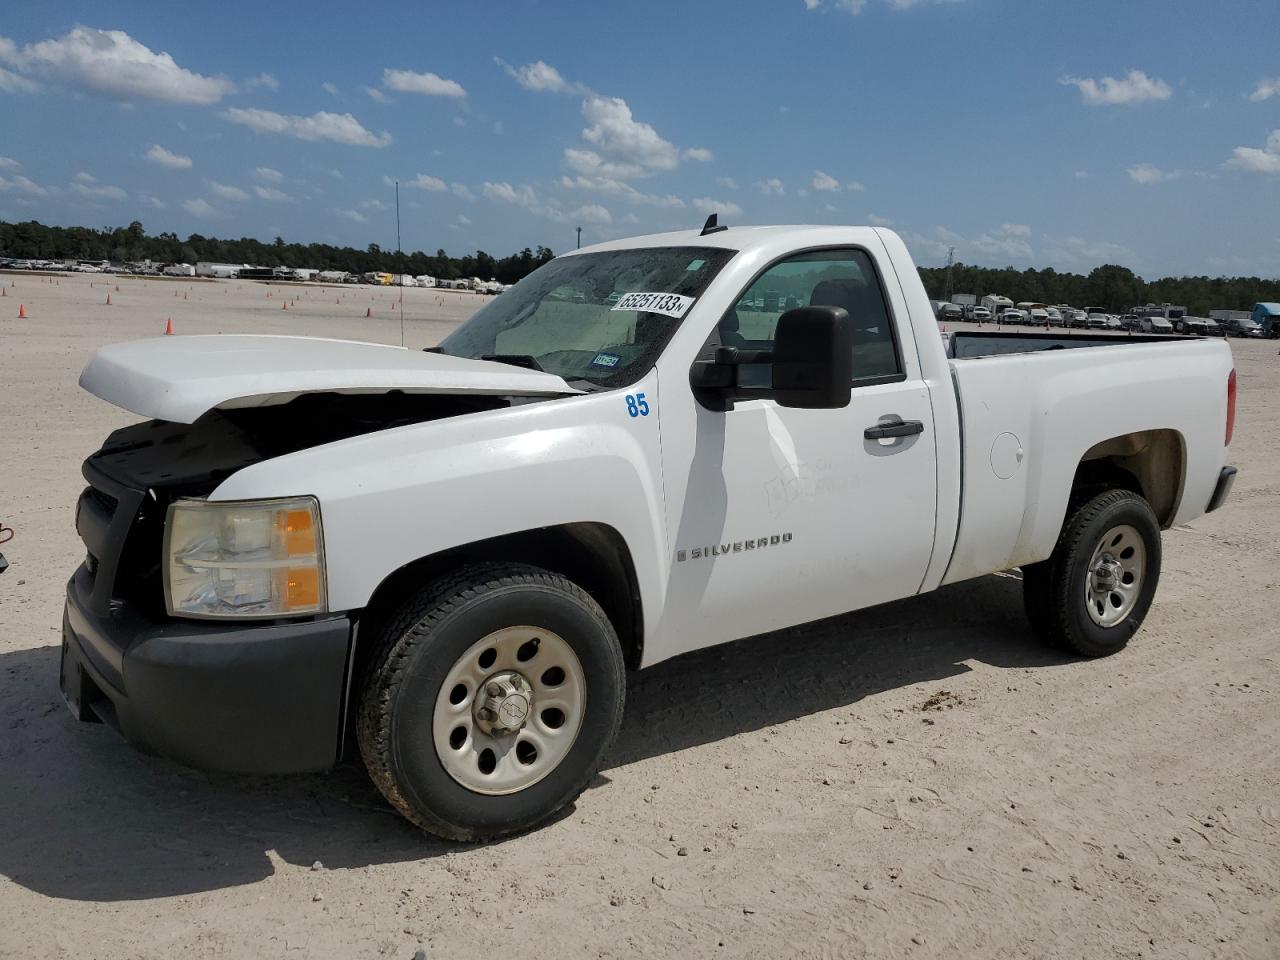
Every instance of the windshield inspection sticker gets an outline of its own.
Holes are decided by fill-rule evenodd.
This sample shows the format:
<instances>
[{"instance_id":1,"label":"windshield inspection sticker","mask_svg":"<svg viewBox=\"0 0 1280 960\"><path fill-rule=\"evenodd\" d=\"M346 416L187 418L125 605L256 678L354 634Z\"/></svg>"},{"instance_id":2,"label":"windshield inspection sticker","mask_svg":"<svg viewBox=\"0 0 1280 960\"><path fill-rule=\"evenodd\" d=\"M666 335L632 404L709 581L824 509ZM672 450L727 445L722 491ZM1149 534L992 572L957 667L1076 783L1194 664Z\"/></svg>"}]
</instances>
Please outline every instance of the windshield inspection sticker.
<instances>
[{"instance_id":1,"label":"windshield inspection sticker","mask_svg":"<svg viewBox=\"0 0 1280 960\"><path fill-rule=\"evenodd\" d=\"M591 361L591 365L600 367L613 368L617 366L622 358L618 355L603 352L599 352Z\"/></svg>"},{"instance_id":2,"label":"windshield inspection sticker","mask_svg":"<svg viewBox=\"0 0 1280 960\"><path fill-rule=\"evenodd\" d=\"M695 301L695 298L676 294L633 292L623 295L611 309L615 311L632 311L656 313L679 319L683 317Z\"/></svg>"}]
</instances>

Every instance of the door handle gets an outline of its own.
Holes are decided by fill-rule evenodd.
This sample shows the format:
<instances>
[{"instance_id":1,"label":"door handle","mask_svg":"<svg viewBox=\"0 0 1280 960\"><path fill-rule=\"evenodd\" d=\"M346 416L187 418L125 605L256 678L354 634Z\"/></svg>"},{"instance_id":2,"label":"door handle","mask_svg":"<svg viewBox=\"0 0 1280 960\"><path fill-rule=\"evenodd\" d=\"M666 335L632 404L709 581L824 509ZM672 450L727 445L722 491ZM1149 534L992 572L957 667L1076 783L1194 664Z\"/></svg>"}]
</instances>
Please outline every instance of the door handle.
<instances>
[{"instance_id":1,"label":"door handle","mask_svg":"<svg viewBox=\"0 0 1280 960\"><path fill-rule=\"evenodd\" d=\"M924 429L923 421L913 420L903 420L895 415L886 416L881 422L864 429L864 438L871 440L892 439L910 436L922 433Z\"/></svg>"}]
</instances>

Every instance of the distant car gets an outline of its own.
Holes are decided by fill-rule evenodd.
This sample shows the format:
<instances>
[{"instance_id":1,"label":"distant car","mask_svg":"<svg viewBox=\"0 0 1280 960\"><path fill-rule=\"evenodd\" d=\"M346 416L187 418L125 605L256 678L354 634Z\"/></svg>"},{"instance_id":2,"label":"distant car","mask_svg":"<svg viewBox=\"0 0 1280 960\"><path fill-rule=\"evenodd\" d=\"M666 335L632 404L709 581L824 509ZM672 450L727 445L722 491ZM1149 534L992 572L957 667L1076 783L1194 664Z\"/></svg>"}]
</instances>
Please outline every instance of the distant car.
<instances>
[{"instance_id":1,"label":"distant car","mask_svg":"<svg viewBox=\"0 0 1280 960\"><path fill-rule=\"evenodd\" d=\"M1210 326L1217 326L1214 322L1206 318L1186 316L1175 321L1175 328L1182 334L1194 336L1208 336Z\"/></svg>"},{"instance_id":2,"label":"distant car","mask_svg":"<svg viewBox=\"0 0 1280 960\"><path fill-rule=\"evenodd\" d=\"M1254 320L1248 318L1238 319L1234 318L1226 321L1223 325L1226 336L1260 338L1264 336L1263 328Z\"/></svg>"},{"instance_id":3,"label":"distant car","mask_svg":"<svg viewBox=\"0 0 1280 960\"><path fill-rule=\"evenodd\" d=\"M1086 317L1086 327L1090 329L1106 329L1108 325L1107 318L1108 314L1101 312L1090 312Z\"/></svg>"},{"instance_id":4,"label":"distant car","mask_svg":"<svg viewBox=\"0 0 1280 960\"><path fill-rule=\"evenodd\" d=\"M967 319L980 324L991 321L991 313L986 307L974 306L967 311Z\"/></svg>"},{"instance_id":5,"label":"distant car","mask_svg":"<svg viewBox=\"0 0 1280 960\"><path fill-rule=\"evenodd\" d=\"M1159 316L1153 317L1144 317L1140 319L1140 325L1139 329L1143 332L1157 334L1172 334L1174 330L1172 322L1167 318Z\"/></svg>"},{"instance_id":6,"label":"distant car","mask_svg":"<svg viewBox=\"0 0 1280 960\"><path fill-rule=\"evenodd\" d=\"M936 315L939 321L959 321L964 319L964 313L963 309L960 305L952 303L941 303Z\"/></svg>"},{"instance_id":7,"label":"distant car","mask_svg":"<svg viewBox=\"0 0 1280 960\"><path fill-rule=\"evenodd\" d=\"M1029 325L1044 327L1048 325L1049 315L1045 309L1036 307L1029 310L1024 322Z\"/></svg>"},{"instance_id":8,"label":"distant car","mask_svg":"<svg viewBox=\"0 0 1280 960\"><path fill-rule=\"evenodd\" d=\"M1058 308L1050 307L1045 309L1048 325L1055 327L1065 327L1065 318L1062 312Z\"/></svg>"},{"instance_id":9,"label":"distant car","mask_svg":"<svg viewBox=\"0 0 1280 960\"><path fill-rule=\"evenodd\" d=\"M1122 329L1120 318L1114 315L1105 315L1107 329L1117 330Z\"/></svg>"},{"instance_id":10,"label":"distant car","mask_svg":"<svg viewBox=\"0 0 1280 960\"><path fill-rule=\"evenodd\" d=\"M1026 323L1026 314L1022 311L1015 308L1010 308L1001 312L996 319L997 324L1004 325L1020 325Z\"/></svg>"},{"instance_id":11,"label":"distant car","mask_svg":"<svg viewBox=\"0 0 1280 960\"><path fill-rule=\"evenodd\" d=\"M1121 328L1127 330L1132 331L1141 329L1142 318L1132 314L1127 314L1119 317Z\"/></svg>"}]
</instances>

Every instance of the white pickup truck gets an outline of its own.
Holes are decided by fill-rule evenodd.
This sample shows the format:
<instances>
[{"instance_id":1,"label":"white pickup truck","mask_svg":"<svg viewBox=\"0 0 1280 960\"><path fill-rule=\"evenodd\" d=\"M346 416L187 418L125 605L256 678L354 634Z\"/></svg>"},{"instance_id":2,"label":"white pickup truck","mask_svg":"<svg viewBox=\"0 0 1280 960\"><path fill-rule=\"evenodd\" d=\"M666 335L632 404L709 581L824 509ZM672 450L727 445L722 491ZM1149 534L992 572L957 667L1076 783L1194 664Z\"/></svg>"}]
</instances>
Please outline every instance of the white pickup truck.
<instances>
[{"instance_id":1,"label":"white pickup truck","mask_svg":"<svg viewBox=\"0 0 1280 960\"><path fill-rule=\"evenodd\" d=\"M443 837L476 840L529 829L574 800L598 769L622 719L626 673L688 651L893 600L1009 568L1022 567L1028 620L1035 633L1089 657L1121 650L1145 618L1160 576L1162 531L1221 505L1236 471L1224 463L1235 411L1231 349L1222 341L1052 334L940 333L910 254L893 231L856 227L718 227L610 242L558 257L491 302L428 352L357 342L266 336L171 337L106 346L84 369L82 387L148 420L118 430L86 462L76 524L89 553L68 584L60 683L77 717L108 721L138 746L201 767L254 773L326 770L357 748L379 789L410 820Z\"/></svg>"}]
</instances>

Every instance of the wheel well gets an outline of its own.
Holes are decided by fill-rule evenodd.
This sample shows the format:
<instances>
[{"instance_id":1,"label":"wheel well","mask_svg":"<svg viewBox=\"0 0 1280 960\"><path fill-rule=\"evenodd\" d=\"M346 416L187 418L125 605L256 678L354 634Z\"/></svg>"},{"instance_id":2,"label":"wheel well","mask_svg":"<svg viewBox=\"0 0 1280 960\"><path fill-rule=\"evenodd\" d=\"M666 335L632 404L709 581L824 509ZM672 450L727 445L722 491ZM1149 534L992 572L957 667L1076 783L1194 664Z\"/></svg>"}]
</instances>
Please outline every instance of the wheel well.
<instances>
[{"instance_id":1,"label":"wheel well","mask_svg":"<svg viewBox=\"0 0 1280 960\"><path fill-rule=\"evenodd\" d=\"M1072 487L1073 504L1108 489L1126 489L1137 493L1149 502L1163 529L1171 525L1181 498L1184 479L1185 450L1182 436L1176 430L1160 429L1132 433L1112 438L1095 445L1086 452L1077 468Z\"/></svg>"},{"instance_id":2,"label":"wheel well","mask_svg":"<svg viewBox=\"0 0 1280 960\"><path fill-rule=\"evenodd\" d=\"M352 674L353 681L359 678L373 653L373 638L409 594L463 564L487 561L524 563L563 575L587 591L607 614L618 636L627 665L634 670L639 666L643 652L643 620L637 580L630 552L621 535L613 528L599 523L575 523L520 532L463 545L415 560L390 574L378 585L365 609L358 616L359 629Z\"/></svg>"}]
</instances>

